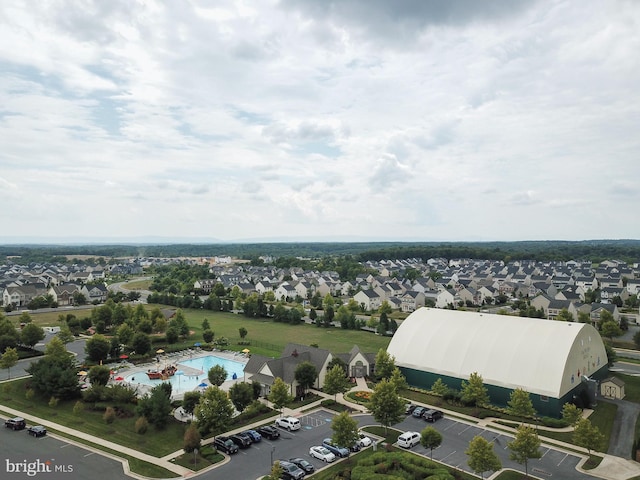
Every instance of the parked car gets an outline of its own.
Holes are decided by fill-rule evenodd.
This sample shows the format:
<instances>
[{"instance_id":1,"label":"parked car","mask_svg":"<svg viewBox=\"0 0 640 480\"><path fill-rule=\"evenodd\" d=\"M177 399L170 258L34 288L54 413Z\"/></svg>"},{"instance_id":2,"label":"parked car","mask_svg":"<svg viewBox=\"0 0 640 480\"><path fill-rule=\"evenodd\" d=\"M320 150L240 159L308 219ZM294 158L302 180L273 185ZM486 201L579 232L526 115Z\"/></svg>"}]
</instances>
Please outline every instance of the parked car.
<instances>
[{"instance_id":1,"label":"parked car","mask_svg":"<svg viewBox=\"0 0 640 480\"><path fill-rule=\"evenodd\" d=\"M324 438L322 445L335 455L339 457L344 458L349 457L350 453L349 449L334 444L330 438Z\"/></svg>"},{"instance_id":2,"label":"parked car","mask_svg":"<svg viewBox=\"0 0 640 480\"><path fill-rule=\"evenodd\" d=\"M5 427L14 430L22 430L22 429L26 428L26 422L24 418L20 417L14 417L16 418L7 419L5 422Z\"/></svg>"},{"instance_id":3,"label":"parked car","mask_svg":"<svg viewBox=\"0 0 640 480\"><path fill-rule=\"evenodd\" d=\"M406 448L410 448L416 445L420 442L420 433L412 431L407 431L399 436L397 442L400 447Z\"/></svg>"},{"instance_id":4,"label":"parked car","mask_svg":"<svg viewBox=\"0 0 640 480\"><path fill-rule=\"evenodd\" d=\"M413 404L408 403L405 407L405 414L409 415L410 413L411 415L417 406Z\"/></svg>"},{"instance_id":5,"label":"parked car","mask_svg":"<svg viewBox=\"0 0 640 480\"><path fill-rule=\"evenodd\" d=\"M250 447L252 443L251 439L248 435L241 433L235 433L237 434L230 435L229 438L231 440L240 448L244 449Z\"/></svg>"},{"instance_id":6,"label":"parked car","mask_svg":"<svg viewBox=\"0 0 640 480\"><path fill-rule=\"evenodd\" d=\"M300 421L296 418L292 417L282 417L284 418L279 418L275 420L275 425L281 428L291 431L299 430L301 427Z\"/></svg>"},{"instance_id":7,"label":"parked car","mask_svg":"<svg viewBox=\"0 0 640 480\"><path fill-rule=\"evenodd\" d=\"M435 422L439 419L443 418L443 412L439 410L431 409L429 409L424 412L422 416L426 422Z\"/></svg>"},{"instance_id":8,"label":"parked car","mask_svg":"<svg viewBox=\"0 0 640 480\"><path fill-rule=\"evenodd\" d=\"M356 442L362 447L366 447L371 446L372 442L371 438L367 436L363 433L359 431L359 440Z\"/></svg>"},{"instance_id":9,"label":"parked car","mask_svg":"<svg viewBox=\"0 0 640 480\"><path fill-rule=\"evenodd\" d=\"M238 452L239 450L238 446L228 437L224 436L217 436L214 441L214 446L216 450L224 452L228 454L233 454Z\"/></svg>"},{"instance_id":10,"label":"parked car","mask_svg":"<svg viewBox=\"0 0 640 480\"><path fill-rule=\"evenodd\" d=\"M35 437L41 437L46 435L47 431L45 427L43 426L37 425L39 426L32 426L27 429L27 433Z\"/></svg>"},{"instance_id":11,"label":"parked car","mask_svg":"<svg viewBox=\"0 0 640 480\"><path fill-rule=\"evenodd\" d=\"M261 436L271 440L274 440L280 437L280 432L272 426L264 426L256 428L256 430Z\"/></svg>"},{"instance_id":12,"label":"parked car","mask_svg":"<svg viewBox=\"0 0 640 480\"><path fill-rule=\"evenodd\" d=\"M257 443L261 441L262 437L256 430L251 429L241 432L249 436L252 442L253 443Z\"/></svg>"},{"instance_id":13,"label":"parked car","mask_svg":"<svg viewBox=\"0 0 640 480\"><path fill-rule=\"evenodd\" d=\"M315 467L311 463L304 459L300 458L293 458L289 459L290 462L296 465L300 468L307 474L312 473L315 471Z\"/></svg>"},{"instance_id":14,"label":"parked car","mask_svg":"<svg viewBox=\"0 0 640 480\"><path fill-rule=\"evenodd\" d=\"M321 460L328 463L335 461L337 457L333 453L323 446L312 446L309 451L309 455L313 458Z\"/></svg>"},{"instance_id":15,"label":"parked car","mask_svg":"<svg viewBox=\"0 0 640 480\"><path fill-rule=\"evenodd\" d=\"M290 462L282 460L278 460L279 464L283 471L282 478L286 480L302 480L305 476L305 472L301 468L294 464Z\"/></svg>"},{"instance_id":16,"label":"parked car","mask_svg":"<svg viewBox=\"0 0 640 480\"><path fill-rule=\"evenodd\" d=\"M417 418L421 418L422 414L427 410L425 407L417 406L413 411L412 413L411 413L413 417Z\"/></svg>"}]
</instances>

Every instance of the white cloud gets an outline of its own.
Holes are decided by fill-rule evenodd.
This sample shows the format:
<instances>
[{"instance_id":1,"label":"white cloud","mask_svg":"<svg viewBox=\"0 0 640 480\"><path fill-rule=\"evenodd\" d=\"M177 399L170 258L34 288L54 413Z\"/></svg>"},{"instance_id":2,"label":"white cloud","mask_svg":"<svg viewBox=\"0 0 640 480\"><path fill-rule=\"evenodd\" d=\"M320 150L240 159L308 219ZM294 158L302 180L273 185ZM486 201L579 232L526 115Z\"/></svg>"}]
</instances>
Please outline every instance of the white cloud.
<instances>
[{"instance_id":1,"label":"white cloud","mask_svg":"<svg viewBox=\"0 0 640 480\"><path fill-rule=\"evenodd\" d=\"M188 3L48 2L36 8L26 1L0 5L0 87L1 197L0 223L12 225L16 235L75 235L117 236L163 235L168 228L185 236L236 239L261 237L298 238L356 235L360 237L437 240L640 237L639 227L617 212L625 201L637 198L640 103L636 90L640 80L640 5L626 1L549 2L494 0L480 3L470 0L443 2L365 0L331 1L274 0L257 4L231 1L192 5ZM60 212L71 208L82 222L59 221Z\"/></svg>"}]
</instances>

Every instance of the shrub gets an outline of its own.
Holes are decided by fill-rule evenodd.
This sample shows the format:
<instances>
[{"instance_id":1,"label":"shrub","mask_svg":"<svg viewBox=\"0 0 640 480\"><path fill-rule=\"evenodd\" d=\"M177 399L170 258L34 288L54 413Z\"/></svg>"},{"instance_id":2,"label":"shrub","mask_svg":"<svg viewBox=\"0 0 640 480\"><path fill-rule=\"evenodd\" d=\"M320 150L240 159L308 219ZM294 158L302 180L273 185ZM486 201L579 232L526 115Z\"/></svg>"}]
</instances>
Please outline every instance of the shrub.
<instances>
[{"instance_id":1,"label":"shrub","mask_svg":"<svg viewBox=\"0 0 640 480\"><path fill-rule=\"evenodd\" d=\"M108 424L109 424L113 423L116 417L116 413L115 410L111 407L107 407L103 415L103 420Z\"/></svg>"},{"instance_id":2,"label":"shrub","mask_svg":"<svg viewBox=\"0 0 640 480\"><path fill-rule=\"evenodd\" d=\"M33 389L29 388L30 389L27 389L25 393L25 397L27 400L31 400L34 397L35 393Z\"/></svg>"},{"instance_id":3,"label":"shrub","mask_svg":"<svg viewBox=\"0 0 640 480\"><path fill-rule=\"evenodd\" d=\"M73 411L74 415L78 416L80 415L84 412L85 406L83 402L79 400L74 404Z\"/></svg>"},{"instance_id":4,"label":"shrub","mask_svg":"<svg viewBox=\"0 0 640 480\"><path fill-rule=\"evenodd\" d=\"M48 404L52 408L57 406L59 401L59 399L53 396L51 396L49 401Z\"/></svg>"},{"instance_id":5,"label":"shrub","mask_svg":"<svg viewBox=\"0 0 640 480\"><path fill-rule=\"evenodd\" d=\"M542 424L548 427L558 428L562 428L568 426L568 422L566 420L549 417L542 417L540 420Z\"/></svg>"},{"instance_id":6,"label":"shrub","mask_svg":"<svg viewBox=\"0 0 640 480\"><path fill-rule=\"evenodd\" d=\"M134 428L136 433L142 435L146 433L148 429L149 424L147 419L143 415L136 420Z\"/></svg>"}]
</instances>

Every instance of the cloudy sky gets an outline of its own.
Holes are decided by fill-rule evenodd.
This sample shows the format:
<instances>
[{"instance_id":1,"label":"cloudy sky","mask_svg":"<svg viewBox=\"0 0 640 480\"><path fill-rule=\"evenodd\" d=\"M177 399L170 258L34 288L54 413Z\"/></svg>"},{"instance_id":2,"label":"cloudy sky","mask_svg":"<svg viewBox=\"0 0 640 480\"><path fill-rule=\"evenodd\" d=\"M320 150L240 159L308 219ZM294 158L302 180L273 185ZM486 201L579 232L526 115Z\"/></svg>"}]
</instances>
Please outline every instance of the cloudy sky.
<instances>
[{"instance_id":1,"label":"cloudy sky","mask_svg":"<svg viewBox=\"0 0 640 480\"><path fill-rule=\"evenodd\" d=\"M0 3L0 239L135 239L156 237L231 241L261 239L316 240L514 240L640 238L640 1L417 0L105 1L11 1Z\"/></svg>"}]
</instances>

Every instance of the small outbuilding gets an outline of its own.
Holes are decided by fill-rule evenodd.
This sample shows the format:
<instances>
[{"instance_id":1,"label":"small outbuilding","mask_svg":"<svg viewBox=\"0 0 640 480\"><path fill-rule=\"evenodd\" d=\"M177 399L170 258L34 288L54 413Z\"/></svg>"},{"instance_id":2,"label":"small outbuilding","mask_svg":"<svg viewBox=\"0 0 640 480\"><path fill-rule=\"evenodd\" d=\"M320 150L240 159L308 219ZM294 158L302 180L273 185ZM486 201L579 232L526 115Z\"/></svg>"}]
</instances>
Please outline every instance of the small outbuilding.
<instances>
[{"instance_id":1,"label":"small outbuilding","mask_svg":"<svg viewBox=\"0 0 640 480\"><path fill-rule=\"evenodd\" d=\"M625 382L618 378L614 377L610 377L601 381L600 386L600 393L603 397L615 399L623 399L625 395Z\"/></svg>"}]
</instances>

